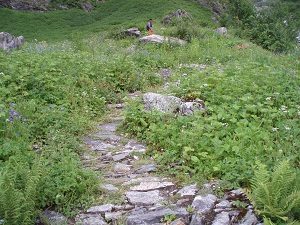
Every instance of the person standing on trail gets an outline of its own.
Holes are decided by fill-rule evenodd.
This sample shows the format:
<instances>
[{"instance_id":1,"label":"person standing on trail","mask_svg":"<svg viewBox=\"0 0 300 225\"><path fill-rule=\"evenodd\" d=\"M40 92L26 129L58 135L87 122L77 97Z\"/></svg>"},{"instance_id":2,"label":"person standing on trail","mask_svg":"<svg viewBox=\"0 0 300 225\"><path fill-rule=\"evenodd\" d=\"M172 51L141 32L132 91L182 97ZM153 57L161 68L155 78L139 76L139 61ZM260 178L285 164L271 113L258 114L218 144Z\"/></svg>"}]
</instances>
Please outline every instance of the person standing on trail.
<instances>
[{"instance_id":1,"label":"person standing on trail","mask_svg":"<svg viewBox=\"0 0 300 225\"><path fill-rule=\"evenodd\" d=\"M151 27L153 27L153 23L152 19L149 19L147 23L146 28L148 35L150 35L154 34L153 28Z\"/></svg>"}]
</instances>

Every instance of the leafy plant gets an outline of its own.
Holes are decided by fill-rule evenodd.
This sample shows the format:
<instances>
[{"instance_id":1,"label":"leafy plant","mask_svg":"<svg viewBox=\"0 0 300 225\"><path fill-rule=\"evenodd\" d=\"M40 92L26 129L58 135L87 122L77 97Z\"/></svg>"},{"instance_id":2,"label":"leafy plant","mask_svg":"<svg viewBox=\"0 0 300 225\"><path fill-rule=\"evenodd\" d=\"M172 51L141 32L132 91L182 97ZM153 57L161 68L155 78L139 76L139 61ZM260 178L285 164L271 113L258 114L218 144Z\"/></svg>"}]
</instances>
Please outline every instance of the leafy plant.
<instances>
[{"instance_id":1,"label":"leafy plant","mask_svg":"<svg viewBox=\"0 0 300 225\"><path fill-rule=\"evenodd\" d=\"M271 221L278 222L282 221L286 222L290 222L294 219L300 219L295 217L294 211L299 209L300 205L300 193L299 184L297 184L297 174L295 170L290 165L288 161L283 161L275 167L274 172L269 172L266 166L262 164L258 164L258 167L251 182L251 192L248 193L248 196L254 205L257 212L261 215L267 218L270 218Z\"/></svg>"}]
</instances>

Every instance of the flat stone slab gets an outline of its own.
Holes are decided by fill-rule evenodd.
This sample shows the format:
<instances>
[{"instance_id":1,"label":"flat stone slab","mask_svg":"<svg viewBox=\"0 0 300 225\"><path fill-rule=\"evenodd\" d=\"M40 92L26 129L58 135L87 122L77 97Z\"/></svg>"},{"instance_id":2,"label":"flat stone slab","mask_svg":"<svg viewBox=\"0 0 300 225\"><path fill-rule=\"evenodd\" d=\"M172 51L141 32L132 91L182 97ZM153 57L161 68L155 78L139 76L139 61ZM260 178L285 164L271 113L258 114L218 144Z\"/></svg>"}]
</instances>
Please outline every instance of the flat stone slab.
<instances>
[{"instance_id":1,"label":"flat stone slab","mask_svg":"<svg viewBox=\"0 0 300 225\"><path fill-rule=\"evenodd\" d=\"M121 211L116 211L118 212L109 212L105 213L105 220L108 221L115 221L121 218L125 212Z\"/></svg>"},{"instance_id":2,"label":"flat stone slab","mask_svg":"<svg viewBox=\"0 0 300 225\"><path fill-rule=\"evenodd\" d=\"M76 223L82 225L108 225L104 220L99 214L79 214L75 219Z\"/></svg>"},{"instance_id":3,"label":"flat stone slab","mask_svg":"<svg viewBox=\"0 0 300 225\"><path fill-rule=\"evenodd\" d=\"M125 152L127 153L123 153L112 156L112 157L115 162L120 161L127 158L129 155L129 153Z\"/></svg>"},{"instance_id":4,"label":"flat stone slab","mask_svg":"<svg viewBox=\"0 0 300 225\"><path fill-rule=\"evenodd\" d=\"M205 214L211 211L214 207L217 200L217 197L211 194L209 194L205 196L196 196L192 204L192 206L196 209L198 214Z\"/></svg>"},{"instance_id":5,"label":"flat stone slab","mask_svg":"<svg viewBox=\"0 0 300 225\"><path fill-rule=\"evenodd\" d=\"M125 146L122 152L125 153L130 153L135 152L144 153L146 150L146 146L142 144L141 144L134 140L130 140Z\"/></svg>"},{"instance_id":6,"label":"flat stone slab","mask_svg":"<svg viewBox=\"0 0 300 225\"><path fill-rule=\"evenodd\" d=\"M111 144L103 142L104 141L96 140L86 140L85 143L92 149L90 150L97 151L108 151L110 149L115 148L115 146Z\"/></svg>"},{"instance_id":7,"label":"flat stone slab","mask_svg":"<svg viewBox=\"0 0 300 225\"><path fill-rule=\"evenodd\" d=\"M40 218L43 223L51 225L63 225L67 224L67 217L66 217L60 213L54 211L46 210L41 214ZM0 224L2 224L1 221L0 219Z\"/></svg>"},{"instance_id":8,"label":"flat stone slab","mask_svg":"<svg viewBox=\"0 0 300 225\"><path fill-rule=\"evenodd\" d=\"M135 173L140 174L152 172L156 170L156 165L152 164L147 164L149 165L143 165L138 169L135 171Z\"/></svg>"},{"instance_id":9,"label":"flat stone slab","mask_svg":"<svg viewBox=\"0 0 300 225\"><path fill-rule=\"evenodd\" d=\"M129 165L124 164L120 163L116 163L114 167L114 172L119 173L126 173L130 171L131 170L131 166Z\"/></svg>"},{"instance_id":10,"label":"flat stone slab","mask_svg":"<svg viewBox=\"0 0 300 225\"><path fill-rule=\"evenodd\" d=\"M147 225L160 224L161 220L166 216L169 215L173 215L177 218L181 218L184 220L182 221L188 222L189 220L189 213L184 208L180 208L172 210L168 208L164 208L166 209L159 209L161 210L147 212L140 214L141 213L137 214L128 216L126 224L129 225Z\"/></svg>"},{"instance_id":11,"label":"flat stone slab","mask_svg":"<svg viewBox=\"0 0 300 225\"><path fill-rule=\"evenodd\" d=\"M139 185L131 187L130 190L135 191L148 191L160 189L171 188L175 186L172 182L141 182Z\"/></svg>"},{"instance_id":12,"label":"flat stone slab","mask_svg":"<svg viewBox=\"0 0 300 225\"><path fill-rule=\"evenodd\" d=\"M90 207L87 211L89 213L100 213L111 212L113 209L114 205L112 204L106 204L97 206Z\"/></svg>"},{"instance_id":13,"label":"flat stone slab","mask_svg":"<svg viewBox=\"0 0 300 225\"><path fill-rule=\"evenodd\" d=\"M144 182L160 182L161 180L160 178L156 177L142 177L138 178L134 178L128 181L123 183L122 186L125 186L137 184L142 182L146 183Z\"/></svg>"},{"instance_id":14,"label":"flat stone slab","mask_svg":"<svg viewBox=\"0 0 300 225\"><path fill-rule=\"evenodd\" d=\"M105 184L101 185L101 188L105 190L105 191L112 192L117 192L119 189L115 186L111 184Z\"/></svg>"},{"instance_id":15,"label":"flat stone slab","mask_svg":"<svg viewBox=\"0 0 300 225\"><path fill-rule=\"evenodd\" d=\"M100 125L99 128L104 134L104 132L109 133L115 133L117 129L118 126L120 125L121 121L115 121L117 122L113 122L105 124Z\"/></svg>"},{"instance_id":16,"label":"flat stone slab","mask_svg":"<svg viewBox=\"0 0 300 225\"><path fill-rule=\"evenodd\" d=\"M227 212L222 212L218 214L217 214L215 218L212 223L212 225L228 225L230 224L230 220L229 213Z\"/></svg>"},{"instance_id":17,"label":"flat stone slab","mask_svg":"<svg viewBox=\"0 0 300 225\"><path fill-rule=\"evenodd\" d=\"M154 190L154 191L143 192L135 191L130 191L126 193L126 196L131 204L136 205L152 205L157 203L163 200L164 198L160 196L160 194L158 190Z\"/></svg>"},{"instance_id":18,"label":"flat stone slab","mask_svg":"<svg viewBox=\"0 0 300 225\"><path fill-rule=\"evenodd\" d=\"M181 189L177 192L181 197L190 197L195 196L198 190L197 186L195 185L197 184L193 184L193 185L186 186Z\"/></svg>"}]
</instances>

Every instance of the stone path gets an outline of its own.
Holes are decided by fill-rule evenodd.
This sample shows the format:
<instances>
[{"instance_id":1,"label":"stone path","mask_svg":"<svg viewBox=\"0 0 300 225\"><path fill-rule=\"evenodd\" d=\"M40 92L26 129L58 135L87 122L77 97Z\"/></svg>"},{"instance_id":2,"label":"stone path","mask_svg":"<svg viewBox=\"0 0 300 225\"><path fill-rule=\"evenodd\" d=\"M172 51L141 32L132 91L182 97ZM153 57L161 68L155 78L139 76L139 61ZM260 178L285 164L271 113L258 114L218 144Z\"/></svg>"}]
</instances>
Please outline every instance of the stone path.
<instances>
[{"instance_id":1,"label":"stone path","mask_svg":"<svg viewBox=\"0 0 300 225\"><path fill-rule=\"evenodd\" d=\"M112 111L116 112L109 122L98 125L96 131L85 138L84 141L88 147L88 151L82 156L82 161L84 166L100 173L103 193L103 198L98 201L102 204L96 204L92 207L76 216L75 220L75 224L89 225L105 225L109 224L122 225L161 225L165 224L174 225L200 225L204 224L221 225L237 224L246 225L251 225L260 224L252 210L252 206L245 200L245 204L246 208L239 208L233 205L235 200L245 199L244 193L237 190L229 192L223 198L218 198L211 193L215 184L206 184L200 189L194 184L181 188L170 179L165 177L161 177L156 174L157 169L154 161L148 158L146 160L143 156L147 148L144 144L140 143L135 140L127 138L117 133L117 128L124 119L120 116L122 111L122 105L115 105Z\"/></svg>"}]
</instances>

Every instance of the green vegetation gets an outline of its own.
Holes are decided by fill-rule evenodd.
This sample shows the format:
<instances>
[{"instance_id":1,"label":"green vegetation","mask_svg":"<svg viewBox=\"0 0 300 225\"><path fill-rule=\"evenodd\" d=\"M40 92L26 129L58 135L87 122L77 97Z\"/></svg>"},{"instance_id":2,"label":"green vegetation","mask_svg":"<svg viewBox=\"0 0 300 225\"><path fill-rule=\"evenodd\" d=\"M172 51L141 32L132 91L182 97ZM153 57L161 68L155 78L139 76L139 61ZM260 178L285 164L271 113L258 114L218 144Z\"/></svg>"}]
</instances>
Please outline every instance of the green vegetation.
<instances>
[{"instance_id":1,"label":"green vegetation","mask_svg":"<svg viewBox=\"0 0 300 225\"><path fill-rule=\"evenodd\" d=\"M288 224L299 224L300 222L299 212L300 204L300 193L299 172L297 175L295 170L290 166L288 161L282 161L271 174L264 165L260 163L258 169L255 173L255 175L251 182L252 192L248 194L250 199L254 205L258 213L263 216L270 218L274 221L279 222L275 224ZM296 219L299 221L292 221Z\"/></svg>"},{"instance_id":2,"label":"green vegetation","mask_svg":"<svg viewBox=\"0 0 300 225\"><path fill-rule=\"evenodd\" d=\"M151 148L149 152L162 165L170 165L166 171L180 178L188 175L200 183L204 180L217 179L229 182L231 186L249 186L256 169L256 161L263 161L270 170L282 160L288 159L295 170L299 171L299 122L300 108L299 104L300 66L298 49L288 55L276 55L253 44L233 36L230 31L227 37L216 35L209 11L200 8L196 3L187 0L161 1L156 0L146 1L131 0L125 1L111 0L99 5L90 15L78 9L43 13L31 12L18 12L5 9L0 10L0 30L24 36L28 41L21 50L8 53L0 52L0 217L6 224L32 224L39 212L45 208L56 209L71 217L75 215L77 210L88 207L99 192L96 174L81 167L80 156L83 152L81 137L98 120L106 113L106 103L116 103L126 100L125 95L130 92L151 90L175 95L185 100L204 99L207 110L188 117L161 114L157 112L145 112L141 102L131 102L127 110L123 130L147 142ZM144 45L132 38L122 38L118 36L120 30L134 26L144 30L145 23L150 16L155 20L155 33L183 38L189 42L187 46L159 45ZM166 14L178 9L178 5L193 16L192 20L176 22L164 27L159 22ZM158 87L164 82L158 74L163 67L173 70L167 90ZM189 64L205 64L205 70L184 67Z\"/></svg>"},{"instance_id":3,"label":"green vegetation","mask_svg":"<svg viewBox=\"0 0 300 225\"><path fill-rule=\"evenodd\" d=\"M269 0L267 8L263 8L258 11L255 8L252 0L228 0L228 7L227 11L223 16L222 23L226 25L233 25L239 28L238 34L242 37L246 38L266 49L276 52L287 52L294 48L296 41L296 34L298 31L300 23L299 13L296 11L298 4L291 1L286 2L282 0L270 1Z\"/></svg>"}]
</instances>

